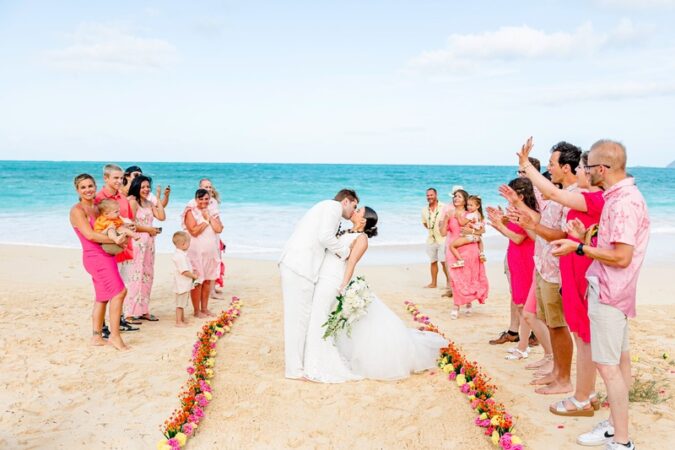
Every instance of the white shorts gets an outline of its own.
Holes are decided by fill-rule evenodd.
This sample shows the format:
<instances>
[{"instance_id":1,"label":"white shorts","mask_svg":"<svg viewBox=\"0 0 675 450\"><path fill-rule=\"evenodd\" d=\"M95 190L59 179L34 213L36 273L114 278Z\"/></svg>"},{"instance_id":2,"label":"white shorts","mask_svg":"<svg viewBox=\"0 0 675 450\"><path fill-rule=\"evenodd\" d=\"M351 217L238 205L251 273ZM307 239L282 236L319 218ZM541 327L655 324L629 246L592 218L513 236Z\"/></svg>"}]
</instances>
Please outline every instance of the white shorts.
<instances>
[{"instance_id":1,"label":"white shorts","mask_svg":"<svg viewBox=\"0 0 675 450\"><path fill-rule=\"evenodd\" d=\"M190 300L190 291L183 293L175 293L175 302L176 308L182 308L184 309L188 307Z\"/></svg>"},{"instance_id":2,"label":"white shorts","mask_svg":"<svg viewBox=\"0 0 675 450\"><path fill-rule=\"evenodd\" d=\"M445 262L445 247L444 243L434 243L430 244L426 244L426 251L431 263L440 261L441 262Z\"/></svg>"},{"instance_id":3,"label":"white shorts","mask_svg":"<svg viewBox=\"0 0 675 450\"><path fill-rule=\"evenodd\" d=\"M596 363L606 365L620 365L621 353L629 351L628 324L627 316L620 310L610 305L599 303L599 283L597 277L588 277L588 314L590 322L592 360Z\"/></svg>"}]
</instances>

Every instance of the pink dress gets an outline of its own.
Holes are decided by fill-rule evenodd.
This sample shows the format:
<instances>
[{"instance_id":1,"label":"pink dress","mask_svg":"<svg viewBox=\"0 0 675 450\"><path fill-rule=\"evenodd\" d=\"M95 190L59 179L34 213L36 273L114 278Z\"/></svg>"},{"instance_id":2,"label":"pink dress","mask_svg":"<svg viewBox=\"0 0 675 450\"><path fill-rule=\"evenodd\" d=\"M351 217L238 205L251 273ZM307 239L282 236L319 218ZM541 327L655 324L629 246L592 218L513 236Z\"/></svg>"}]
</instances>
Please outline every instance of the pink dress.
<instances>
[{"instance_id":1,"label":"pink dress","mask_svg":"<svg viewBox=\"0 0 675 450\"><path fill-rule=\"evenodd\" d=\"M508 222L507 228L516 233L526 237L519 245L509 239L507 251L507 263L509 268L512 300L515 305L524 305L528 299L528 295L532 286L534 270L534 242L520 226L512 222Z\"/></svg>"},{"instance_id":2,"label":"pink dress","mask_svg":"<svg viewBox=\"0 0 675 450\"><path fill-rule=\"evenodd\" d=\"M209 224L198 237L191 236L190 245L188 251L188 257L192 266L197 272L200 280L217 280L220 270L220 243L219 236ZM197 208L190 208L186 210L185 214L192 214L197 224L205 223L204 218Z\"/></svg>"},{"instance_id":3,"label":"pink dress","mask_svg":"<svg viewBox=\"0 0 675 450\"><path fill-rule=\"evenodd\" d=\"M593 260L585 256L581 256L571 253L560 258L561 283L563 312L570 331L575 332L586 343L590 343L590 324L588 314L588 305L586 295L587 284L586 273ZM587 206L587 213L574 210L570 210L567 216L567 221L578 218L587 228L599 222L604 204L603 192L582 192ZM567 235L571 240L579 241L572 236Z\"/></svg>"},{"instance_id":4,"label":"pink dress","mask_svg":"<svg viewBox=\"0 0 675 450\"><path fill-rule=\"evenodd\" d=\"M125 317L138 317L146 314L150 314L149 305L154 276L155 244L155 238L148 233L141 232L139 240L133 240L133 259L129 261L122 263L128 291L124 304L124 313ZM151 208L139 206L136 213L136 222L138 225L151 227L153 222L154 217Z\"/></svg>"},{"instance_id":5,"label":"pink dress","mask_svg":"<svg viewBox=\"0 0 675 450\"><path fill-rule=\"evenodd\" d=\"M85 238L78 229L74 227L74 230L81 243L83 251L83 265L86 271L91 275L95 291L95 301L104 303L107 302L120 293L125 287L119 273L115 257L105 252L100 244L91 241ZM89 218L90 224L93 228L93 219Z\"/></svg>"},{"instance_id":6,"label":"pink dress","mask_svg":"<svg viewBox=\"0 0 675 450\"><path fill-rule=\"evenodd\" d=\"M450 266L457 261L457 260L449 250L450 244L461 235L461 227L457 218L453 216L448 221L446 243L446 262L452 286L454 304L458 306L469 304L475 300L482 304L488 296L489 286L484 265L479 259L480 251L477 243L472 243L456 248L464 261L464 267L450 269Z\"/></svg>"}]
</instances>

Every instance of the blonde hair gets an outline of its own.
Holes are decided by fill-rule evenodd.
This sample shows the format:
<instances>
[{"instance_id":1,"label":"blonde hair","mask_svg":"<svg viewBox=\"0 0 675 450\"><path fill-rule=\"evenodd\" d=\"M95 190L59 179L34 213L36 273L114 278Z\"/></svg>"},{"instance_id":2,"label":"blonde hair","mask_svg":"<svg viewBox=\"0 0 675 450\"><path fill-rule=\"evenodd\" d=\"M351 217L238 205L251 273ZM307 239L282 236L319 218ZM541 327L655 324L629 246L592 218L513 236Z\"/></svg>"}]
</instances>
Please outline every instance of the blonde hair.
<instances>
[{"instance_id":1,"label":"blonde hair","mask_svg":"<svg viewBox=\"0 0 675 450\"><path fill-rule=\"evenodd\" d=\"M117 201L110 199L104 199L98 204L99 212L102 213L106 213L112 211L115 207L119 207L119 205Z\"/></svg>"},{"instance_id":2,"label":"blonde hair","mask_svg":"<svg viewBox=\"0 0 675 450\"><path fill-rule=\"evenodd\" d=\"M175 246L179 245L178 244L186 242L189 238L189 234L183 231L178 231L173 234L172 241Z\"/></svg>"},{"instance_id":3,"label":"blonde hair","mask_svg":"<svg viewBox=\"0 0 675 450\"><path fill-rule=\"evenodd\" d=\"M114 171L124 172L122 168L120 166L113 164L108 164L104 166L103 174L104 178L106 178L110 176Z\"/></svg>"}]
</instances>

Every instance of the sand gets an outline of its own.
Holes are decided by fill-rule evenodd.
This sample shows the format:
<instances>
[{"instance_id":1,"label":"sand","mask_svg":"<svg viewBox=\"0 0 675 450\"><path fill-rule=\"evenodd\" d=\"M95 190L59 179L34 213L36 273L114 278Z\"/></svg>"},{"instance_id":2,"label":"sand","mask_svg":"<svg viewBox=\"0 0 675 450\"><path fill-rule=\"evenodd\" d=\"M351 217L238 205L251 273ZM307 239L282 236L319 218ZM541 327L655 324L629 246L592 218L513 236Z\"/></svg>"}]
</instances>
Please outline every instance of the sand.
<instances>
[{"instance_id":1,"label":"sand","mask_svg":"<svg viewBox=\"0 0 675 450\"><path fill-rule=\"evenodd\" d=\"M161 435L158 428L178 404L176 397L185 378L190 350L201 321L195 321L186 329L174 328L168 255L158 255L151 308L161 321L141 325L142 331L123 334L133 351L125 353L88 346L93 289L76 250L0 245L0 341L2 360L0 375L0 448L154 448ZM243 313L230 334L220 340L213 386L215 395L197 435L187 444L194 449L227 448L407 448L486 449L494 447L473 423L474 415L462 394L438 372L419 374L398 382L368 381L331 386L284 379L283 375L282 313L278 273L273 261L227 260L226 298L236 295L244 301ZM480 363L498 387L497 397L517 419L517 432L531 449L575 449L574 438L608 415L605 408L593 418L563 418L548 413L548 403L560 397L535 395L528 384L530 373L522 368L526 362L508 362L503 359L505 346L490 346L486 342L507 326L508 292L500 261L488 262L491 293L487 304L476 308L473 316L449 321L450 303L440 297L441 291L421 288L427 281L427 265L365 266L359 269L380 297L404 320L414 327L402 301L412 299L446 334L462 346L467 355ZM644 268L638 293L638 318L631 322L631 344L643 374L654 369L672 381L675 366L660 358L665 351L673 356L675 337L675 287L670 281L674 267L661 265ZM631 434L640 448L667 448L675 423L672 399L661 404L631 403ZM227 300L211 300L216 311L226 306Z\"/></svg>"}]
</instances>

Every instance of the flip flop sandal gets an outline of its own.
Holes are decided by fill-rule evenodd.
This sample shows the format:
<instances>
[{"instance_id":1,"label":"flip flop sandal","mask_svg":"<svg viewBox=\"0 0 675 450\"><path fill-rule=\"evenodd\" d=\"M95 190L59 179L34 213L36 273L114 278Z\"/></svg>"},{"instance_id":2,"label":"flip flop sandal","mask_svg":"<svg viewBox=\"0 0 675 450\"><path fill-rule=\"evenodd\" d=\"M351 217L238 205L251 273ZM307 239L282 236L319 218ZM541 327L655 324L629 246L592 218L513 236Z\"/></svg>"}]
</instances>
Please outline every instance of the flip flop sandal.
<instances>
[{"instance_id":1,"label":"flip flop sandal","mask_svg":"<svg viewBox=\"0 0 675 450\"><path fill-rule=\"evenodd\" d=\"M590 399L585 401L580 402L573 397L575 396L571 396L563 400L556 402L555 406L549 406L549 411L555 415L573 417L590 417L594 416L594 408L587 409L587 407L592 404ZM576 408L572 410L568 410L565 405L565 401L570 402Z\"/></svg>"},{"instance_id":2,"label":"flip flop sandal","mask_svg":"<svg viewBox=\"0 0 675 450\"><path fill-rule=\"evenodd\" d=\"M137 331L141 329L138 327L134 327L128 324L120 324L120 331L122 332Z\"/></svg>"},{"instance_id":3,"label":"flip flop sandal","mask_svg":"<svg viewBox=\"0 0 675 450\"><path fill-rule=\"evenodd\" d=\"M134 325L138 325L142 324L142 323L139 318L135 317L130 317L123 320L127 323L126 324Z\"/></svg>"},{"instance_id":4,"label":"flip flop sandal","mask_svg":"<svg viewBox=\"0 0 675 450\"><path fill-rule=\"evenodd\" d=\"M459 313L459 311L455 309L453 309L450 316L452 320L454 320L458 319Z\"/></svg>"},{"instance_id":5,"label":"flip flop sandal","mask_svg":"<svg viewBox=\"0 0 675 450\"><path fill-rule=\"evenodd\" d=\"M142 316L135 318L139 320L152 321L159 321L159 319L155 316L151 314L148 316L150 317Z\"/></svg>"}]
</instances>

